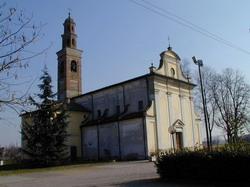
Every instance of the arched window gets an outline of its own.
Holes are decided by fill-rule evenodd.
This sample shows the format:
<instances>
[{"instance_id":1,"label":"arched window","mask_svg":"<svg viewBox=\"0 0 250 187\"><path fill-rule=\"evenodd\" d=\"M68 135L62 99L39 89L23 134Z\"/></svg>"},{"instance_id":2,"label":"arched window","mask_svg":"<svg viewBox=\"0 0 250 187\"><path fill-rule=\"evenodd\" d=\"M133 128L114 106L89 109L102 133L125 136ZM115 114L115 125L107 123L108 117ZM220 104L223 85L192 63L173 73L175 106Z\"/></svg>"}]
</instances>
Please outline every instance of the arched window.
<instances>
[{"instance_id":1,"label":"arched window","mask_svg":"<svg viewBox=\"0 0 250 187\"><path fill-rule=\"evenodd\" d=\"M72 32L74 32L74 26L72 26L71 29Z\"/></svg>"},{"instance_id":2,"label":"arched window","mask_svg":"<svg viewBox=\"0 0 250 187\"><path fill-rule=\"evenodd\" d=\"M77 62L74 60L72 60L71 63L71 71L73 72L77 72Z\"/></svg>"},{"instance_id":3,"label":"arched window","mask_svg":"<svg viewBox=\"0 0 250 187\"><path fill-rule=\"evenodd\" d=\"M75 47L75 39L72 39L72 46Z\"/></svg>"},{"instance_id":4,"label":"arched window","mask_svg":"<svg viewBox=\"0 0 250 187\"><path fill-rule=\"evenodd\" d=\"M171 68L170 71L172 77L176 76L175 75L175 71L174 68Z\"/></svg>"},{"instance_id":5,"label":"arched window","mask_svg":"<svg viewBox=\"0 0 250 187\"><path fill-rule=\"evenodd\" d=\"M70 39L67 39L67 47L70 47Z\"/></svg>"}]
</instances>

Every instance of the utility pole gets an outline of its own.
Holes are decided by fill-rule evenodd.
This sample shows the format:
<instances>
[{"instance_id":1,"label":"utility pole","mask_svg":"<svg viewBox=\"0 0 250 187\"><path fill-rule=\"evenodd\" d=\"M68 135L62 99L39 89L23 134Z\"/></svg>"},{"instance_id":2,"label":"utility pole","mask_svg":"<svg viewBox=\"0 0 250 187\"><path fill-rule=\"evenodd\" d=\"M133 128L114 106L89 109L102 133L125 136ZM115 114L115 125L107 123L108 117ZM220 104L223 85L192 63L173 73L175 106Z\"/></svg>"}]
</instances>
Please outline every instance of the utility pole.
<instances>
[{"instance_id":1,"label":"utility pole","mask_svg":"<svg viewBox=\"0 0 250 187\"><path fill-rule=\"evenodd\" d=\"M197 65L198 65L199 77L200 81L201 93L202 97L203 109L204 114L205 126L206 131L207 147L209 151L210 149L210 145L211 147L210 143L209 132L207 120L207 113L205 100L204 95L203 83L201 73L201 68L199 68L203 66L203 64L202 60L196 60L195 56L192 57L194 63Z\"/></svg>"}]
</instances>

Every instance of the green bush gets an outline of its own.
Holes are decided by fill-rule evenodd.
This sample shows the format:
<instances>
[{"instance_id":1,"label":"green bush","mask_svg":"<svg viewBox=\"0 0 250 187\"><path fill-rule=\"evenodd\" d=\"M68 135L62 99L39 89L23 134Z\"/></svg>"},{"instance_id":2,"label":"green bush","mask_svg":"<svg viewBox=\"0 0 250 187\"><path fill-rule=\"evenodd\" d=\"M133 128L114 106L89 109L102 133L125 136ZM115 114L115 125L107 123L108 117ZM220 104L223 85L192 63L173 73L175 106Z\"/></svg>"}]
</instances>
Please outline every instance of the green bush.
<instances>
[{"instance_id":1,"label":"green bush","mask_svg":"<svg viewBox=\"0 0 250 187\"><path fill-rule=\"evenodd\" d=\"M172 151L167 151L159 152L158 155L156 164L159 175L164 179L179 180L179 179L200 180L239 180L248 180L249 176L248 172L250 168L250 146L245 144L239 144L235 145L226 145L222 147L213 148L212 152L204 149L194 150L189 150L187 149L175 152L171 150Z\"/></svg>"}]
</instances>

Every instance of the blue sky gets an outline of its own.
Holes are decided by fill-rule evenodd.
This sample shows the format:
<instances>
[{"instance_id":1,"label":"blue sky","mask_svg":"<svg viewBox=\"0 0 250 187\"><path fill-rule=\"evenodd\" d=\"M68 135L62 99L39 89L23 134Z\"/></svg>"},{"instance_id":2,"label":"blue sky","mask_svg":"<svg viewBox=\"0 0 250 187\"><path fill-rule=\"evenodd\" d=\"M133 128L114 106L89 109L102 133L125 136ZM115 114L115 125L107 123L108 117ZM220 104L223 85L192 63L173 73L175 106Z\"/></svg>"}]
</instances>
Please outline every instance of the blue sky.
<instances>
[{"instance_id":1,"label":"blue sky","mask_svg":"<svg viewBox=\"0 0 250 187\"><path fill-rule=\"evenodd\" d=\"M42 39L34 44L33 50L38 51L52 45L48 51L39 57L32 60L29 69L24 73L34 79L41 74L41 70L46 64L53 79L53 83L56 92L57 68L57 59L56 52L61 49L61 35L63 31L63 23L68 15L68 9L71 8L71 14L77 25L76 26L78 37L78 48L83 50L83 87L85 92L135 77L147 73L149 65L153 62L156 67L159 63L159 54L168 47L168 37L173 48L183 60L191 61L191 57L195 55L198 58L202 58L204 63L219 71L227 67L240 70L245 75L248 82L250 81L250 55L224 45L190 29L168 19L143 8L133 3L129 0L56 0L30 1L32 0L11 0L7 1L8 5L22 9L28 14L33 14L35 24L44 23ZM150 2L179 16L245 49L250 51L250 13L249 9L250 5L250 1L246 0L237 1L229 0L212 0L208 1L192 0L151 0ZM7 111L4 115L7 121L0 121L0 145L6 145L16 143L20 144L20 137L19 132L20 120L15 113ZM31 94L37 92L37 84L40 82L35 82L31 90ZM134 0L140 3L141 0Z\"/></svg>"}]
</instances>

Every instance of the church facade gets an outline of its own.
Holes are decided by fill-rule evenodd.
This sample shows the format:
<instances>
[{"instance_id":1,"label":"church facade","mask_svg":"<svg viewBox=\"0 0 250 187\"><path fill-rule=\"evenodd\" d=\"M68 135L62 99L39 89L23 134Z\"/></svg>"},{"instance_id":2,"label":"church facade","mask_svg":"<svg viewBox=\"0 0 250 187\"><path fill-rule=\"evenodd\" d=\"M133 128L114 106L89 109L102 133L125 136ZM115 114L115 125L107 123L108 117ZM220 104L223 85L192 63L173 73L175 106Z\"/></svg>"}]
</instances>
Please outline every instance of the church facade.
<instances>
[{"instance_id":1,"label":"church facade","mask_svg":"<svg viewBox=\"0 0 250 187\"><path fill-rule=\"evenodd\" d=\"M200 119L195 113L193 101L192 90L195 86L183 75L180 64L181 60L179 56L170 47L165 51L160 54L160 61L158 69L151 65L147 74L93 91L86 93L82 93L82 75L81 71L82 61L81 59L82 51L77 48L76 24L70 16L64 21L64 32L62 36L62 49L57 53L58 59L58 100L67 103L67 108L69 115L68 122L69 120L68 129L69 134L68 143L71 157L78 157L85 160L108 160L113 159L126 160L147 159L151 154L160 150L164 150L173 148L178 149L185 147L193 147L201 144Z\"/></svg>"}]
</instances>

